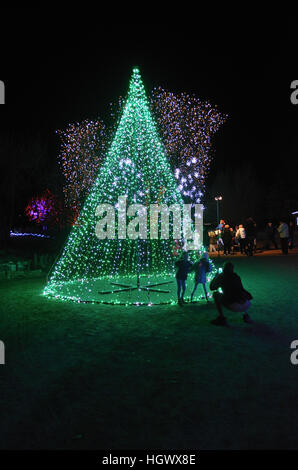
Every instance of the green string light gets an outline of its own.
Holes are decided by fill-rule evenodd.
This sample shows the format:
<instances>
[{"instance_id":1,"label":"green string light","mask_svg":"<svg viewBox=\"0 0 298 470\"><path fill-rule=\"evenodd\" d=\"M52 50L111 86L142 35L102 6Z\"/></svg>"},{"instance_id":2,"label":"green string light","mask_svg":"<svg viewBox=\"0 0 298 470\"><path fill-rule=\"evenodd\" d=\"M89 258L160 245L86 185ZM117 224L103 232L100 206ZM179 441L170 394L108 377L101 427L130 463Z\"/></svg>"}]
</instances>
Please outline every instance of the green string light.
<instances>
[{"instance_id":1,"label":"green string light","mask_svg":"<svg viewBox=\"0 0 298 470\"><path fill-rule=\"evenodd\" d=\"M146 240L139 239L119 238L99 240L96 235L96 209L99 204L109 204L117 208L118 196L127 196L127 206L137 203L147 207L151 204L179 204L182 208L183 200L165 153L164 147L158 134L157 127L151 114L143 83L138 68L134 66L129 86L128 95L116 133L96 180L84 204L76 223L73 227L59 260L54 268L43 294L66 300L84 301L83 296L73 295L73 284L79 282L85 289L90 291L90 285L94 280L107 278L115 280L120 276L133 277L139 272L148 275L173 275L175 270L174 239L150 239L150 223ZM117 233L118 224L116 219L115 228Z\"/></svg>"}]
</instances>

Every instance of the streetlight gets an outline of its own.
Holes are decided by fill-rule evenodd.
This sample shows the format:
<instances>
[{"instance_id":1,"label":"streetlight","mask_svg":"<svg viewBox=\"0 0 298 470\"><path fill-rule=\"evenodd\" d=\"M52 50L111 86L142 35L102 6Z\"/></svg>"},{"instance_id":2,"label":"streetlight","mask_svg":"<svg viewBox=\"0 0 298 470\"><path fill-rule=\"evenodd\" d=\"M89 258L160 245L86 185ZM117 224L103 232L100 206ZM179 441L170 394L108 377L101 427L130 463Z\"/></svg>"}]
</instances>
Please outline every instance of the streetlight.
<instances>
[{"instance_id":1,"label":"streetlight","mask_svg":"<svg viewBox=\"0 0 298 470\"><path fill-rule=\"evenodd\" d=\"M219 201L221 201L223 199L222 196L216 196L214 199L216 200L217 210L217 221L218 225L220 223L219 214Z\"/></svg>"}]
</instances>

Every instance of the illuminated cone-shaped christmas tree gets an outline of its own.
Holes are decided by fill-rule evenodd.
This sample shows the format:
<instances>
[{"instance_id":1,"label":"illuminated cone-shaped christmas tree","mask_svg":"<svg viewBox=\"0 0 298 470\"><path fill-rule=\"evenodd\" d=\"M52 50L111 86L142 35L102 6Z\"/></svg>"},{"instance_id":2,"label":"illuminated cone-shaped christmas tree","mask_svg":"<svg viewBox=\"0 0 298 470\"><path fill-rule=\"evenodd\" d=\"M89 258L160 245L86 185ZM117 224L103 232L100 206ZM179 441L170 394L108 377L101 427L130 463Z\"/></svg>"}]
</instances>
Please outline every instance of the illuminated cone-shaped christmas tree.
<instances>
[{"instance_id":1,"label":"illuminated cone-shaped christmas tree","mask_svg":"<svg viewBox=\"0 0 298 470\"><path fill-rule=\"evenodd\" d=\"M149 218L149 204L178 205L182 207L183 201L167 159L164 146L159 137L156 125L152 117L139 70L134 67L127 98L119 124L112 143L95 183L71 232L61 256L50 277L45 293L55 294L61 284L76 281L88 283L91 279L102 279L107 277L116 280L123 276L135 276L140 274L172 274L174 269L175 255L173 236L168 239L151 236ZM145 212L148 222L145 232L135 218L131 220L135 213L121 219L125 224L120 227L117 211L123 210L123 203L128 208L134 204L143 205L139 212ZM105 219L106 214L99 206L104 204L115 209L115 218ZM100 236L102 221L109 220L105 226L106 238ZM126 229L131 232L131 237L127 236Z\"/></svg>"}]
</instances>

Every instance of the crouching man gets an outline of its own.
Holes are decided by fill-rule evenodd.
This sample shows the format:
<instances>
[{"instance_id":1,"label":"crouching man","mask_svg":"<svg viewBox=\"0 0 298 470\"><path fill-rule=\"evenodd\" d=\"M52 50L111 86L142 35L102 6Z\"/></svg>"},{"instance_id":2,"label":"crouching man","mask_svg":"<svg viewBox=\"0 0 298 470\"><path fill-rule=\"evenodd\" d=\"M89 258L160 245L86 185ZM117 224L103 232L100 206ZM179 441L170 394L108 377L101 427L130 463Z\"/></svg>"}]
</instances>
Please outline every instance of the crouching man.
<instances>
[{"instance_id":1,"label":"crouching man","mask_svg":"<svg viewBox=\"0 0 298 470\"><path fill-rule=\"evenodd\" d=\"M234 265L230 262L226 262L222 273L215 276L215 277L210 284L210 289L214 291L220 288L222 289L223 293L215 292L213 294L214 301L219 314L217 318L211 321L212 324L224 326L228 324L226 318L223 314L223 307L234 312L242 312L244 322L249 323L253 323L247 312L251 304L250 301L253 298L251 294L243 288L240 277L234 272Z\"/></svg>"}]
</instances>

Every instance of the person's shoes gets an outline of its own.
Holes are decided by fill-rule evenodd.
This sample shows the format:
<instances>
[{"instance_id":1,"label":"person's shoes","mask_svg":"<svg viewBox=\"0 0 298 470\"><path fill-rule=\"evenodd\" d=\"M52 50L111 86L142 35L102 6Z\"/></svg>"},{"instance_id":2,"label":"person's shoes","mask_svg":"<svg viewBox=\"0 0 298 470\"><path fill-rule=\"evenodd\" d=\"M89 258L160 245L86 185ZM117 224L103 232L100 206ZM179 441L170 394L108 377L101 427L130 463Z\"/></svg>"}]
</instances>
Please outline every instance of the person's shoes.
<instances>
[{"instance_id":1,"label":"person's shoes","mask_svg":"<svg viewBox=\"0 0 298 470\"><path fill-rule=\"evenodd\" d=\"M254 323L250 316L247 314L243 314L243 320L245 323L249 323L250 324Z\"/></svg>"},{"instance_id":2,"label":"person's shoes","mask_svg":"<svg viewBox=\"0 0 298 470\"><path fill-rule=\"evenodd\" d=\"M178 304L179 306L183 306L183 301L180 297L180 299L178 299Z\"/></svg>"},{"instance_id":3,"label":"person's shoes","mask_svg":"<svg viewBox=\"0 0 298 470\"><path fill-rule=\"evenodd\" d=\"M223 316L219 316L215 319L213 321L212 319L210 323L214 325L221 326L227 326L227 321L225 317Z\"/></svg>"}]
</instances>

